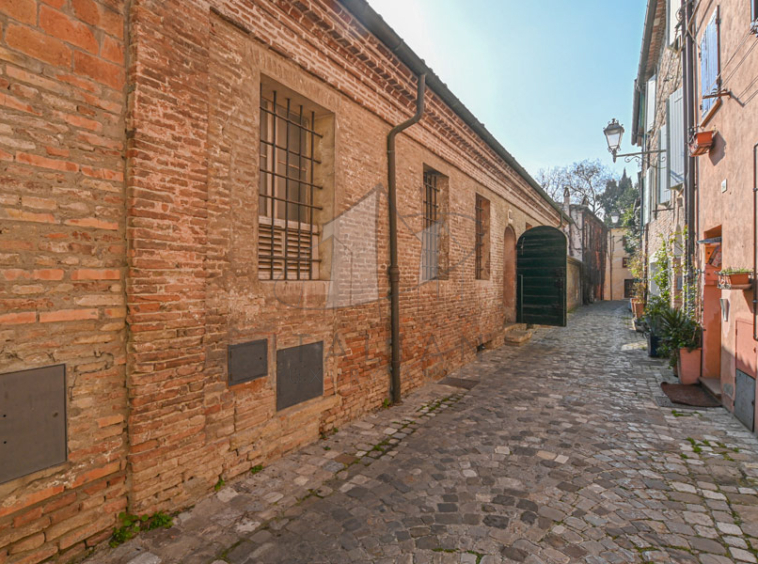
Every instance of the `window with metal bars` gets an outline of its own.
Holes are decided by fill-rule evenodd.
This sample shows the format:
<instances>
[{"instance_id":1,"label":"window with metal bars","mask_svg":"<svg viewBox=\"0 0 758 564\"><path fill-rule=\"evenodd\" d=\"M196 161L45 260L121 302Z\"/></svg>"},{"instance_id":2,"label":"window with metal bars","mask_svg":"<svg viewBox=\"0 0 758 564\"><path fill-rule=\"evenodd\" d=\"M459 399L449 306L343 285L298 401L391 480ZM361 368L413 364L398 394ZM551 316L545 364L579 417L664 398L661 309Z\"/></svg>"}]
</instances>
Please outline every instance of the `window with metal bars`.
<instances>
[{"instance_id":1,"label":"window with metal bars","mask_svg":"<svg viewBox=\"0 0 758 564\"><path fill-rule=\"evenodd\" d=\"M476 210L475 267L476 279L485 280L489 279L490 275L490 201L477 193L476 198Z\"/></svg>"},{"instance_id":2,"label":"window with metal bars","mask_svg":"<svg viewBox=\"0 0 758 564\"><path fill-rule=\"evenodd\" d=\"M316 181L316 172L321 163L317 158L317 146L322 136L315 131L316 113L305 104L275 90L265 89L262 83L260 101L260 170L259 203L258 256L259 278L267 280L307 280L318 279L318 211L322 209L318 204L317 192L323 189Z\"/></svg>"},{"instance_id":3,"label":"window with metal bars","mask_svg":"<svg viewBox=\"0 0 758 564\"><path fill-rule=\"evenodd\" d=\"M423 176L424 184L424 228L422 234L422 280L433 280L439 278L440 228L440 188L439 183L440 175L432 171L426 171Z\"/></svg>"}]
</instances>

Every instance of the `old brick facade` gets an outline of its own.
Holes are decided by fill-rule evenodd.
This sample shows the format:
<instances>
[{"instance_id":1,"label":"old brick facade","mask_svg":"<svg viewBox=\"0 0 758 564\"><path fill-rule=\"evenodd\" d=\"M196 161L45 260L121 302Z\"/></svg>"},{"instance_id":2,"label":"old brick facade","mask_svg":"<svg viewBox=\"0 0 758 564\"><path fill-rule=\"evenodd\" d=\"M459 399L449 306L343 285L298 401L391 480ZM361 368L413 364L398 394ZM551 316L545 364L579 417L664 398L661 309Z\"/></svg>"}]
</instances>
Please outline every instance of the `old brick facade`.
<instances>
[{"instance_id":1,"label":"old brick facade","mask_svg":"<svg viewBox=\"0 0 758 564\"><path fill-rule=\"evenodd\" d=\"M71 559L109 536L119 510L141 513L182 508L201 498L220 478L229 479L317 438L321 433L380 406L389 392L389 314L386 134L414 112L415 78L407 66L340 4L332 1L150 0L11 0L0 2L0 105L0 217L0 373L65 363L68 436L68 462L0 484L0 562L32 564L50 558ZM471 360L480 344L498 345L506 317L506 273L516 276L504 243L507 227L518 237L528 225L559 225L559 212L476 131L432 89L423 120L397 139L400 228L402 375L404 393ZM315 280L261 280L259 267L261 87L278 89L317 108L312 125L319 133L319 211L319 274ZM323 395L277 411L277 355L282 349L323 342ZM420 275L425 170L444 178L440 277L423 284ZM267 376L232 386L228 384L228 345L266 339ZM488 200L488 277L475 277L476 194ZM361 253L338 252L338 244Z\"/></svg>"}]
</instances>

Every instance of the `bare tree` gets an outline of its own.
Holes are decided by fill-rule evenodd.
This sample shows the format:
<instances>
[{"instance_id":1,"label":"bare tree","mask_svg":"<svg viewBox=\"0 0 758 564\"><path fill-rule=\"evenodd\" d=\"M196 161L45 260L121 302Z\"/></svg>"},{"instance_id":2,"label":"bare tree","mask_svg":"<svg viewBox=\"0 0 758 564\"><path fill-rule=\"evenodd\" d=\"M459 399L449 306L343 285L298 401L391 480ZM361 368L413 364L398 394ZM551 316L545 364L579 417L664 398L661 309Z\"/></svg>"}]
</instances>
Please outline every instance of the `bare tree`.
<instances>
[{"instance_id":1,"label":"bare tree","mask_svg":"<svg viewBox=\"0 0 758 564\"><path fill-rule=\"evenodd\" d=\"M616 179L611 171L598 160L585 160L562 167L554 167L538 171L537 179L549 195L557 202L562 202L564 190L568 188L572 203L586 205L595 214L603 209L601 196L609 183Z\"/></svg>"}]
</instances>

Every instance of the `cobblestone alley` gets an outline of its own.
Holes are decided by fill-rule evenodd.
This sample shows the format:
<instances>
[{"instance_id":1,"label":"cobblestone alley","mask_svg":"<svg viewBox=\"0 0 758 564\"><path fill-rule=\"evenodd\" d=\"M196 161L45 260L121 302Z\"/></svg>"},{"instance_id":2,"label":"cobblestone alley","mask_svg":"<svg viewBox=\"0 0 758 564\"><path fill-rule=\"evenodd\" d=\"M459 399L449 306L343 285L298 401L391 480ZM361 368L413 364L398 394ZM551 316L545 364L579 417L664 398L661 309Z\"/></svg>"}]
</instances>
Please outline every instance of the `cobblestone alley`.
<instances>
[{"instance_id":1,"label":"cobblestone alley","mask_svg":"<svg viewBox=\"0 0 758 564\"><path fill-rule=\"evenodd\" d=\"M758 441L723 409L698 410L658 407L662 379L674 380L664 362L647 358L642 335L632 332L626 304L616 302L584 308L570 318L567 329L540 329L526 346L483 352L480 359L446 381L457 386L432 384L407 398L404 405L381 411L242 480L237 480L175 519L175 527L145 534L117 548L98 551L89 561L105 564L338 563L566 563L689 562L707 564L758 561Z\"/></svg>"}]
</instances>

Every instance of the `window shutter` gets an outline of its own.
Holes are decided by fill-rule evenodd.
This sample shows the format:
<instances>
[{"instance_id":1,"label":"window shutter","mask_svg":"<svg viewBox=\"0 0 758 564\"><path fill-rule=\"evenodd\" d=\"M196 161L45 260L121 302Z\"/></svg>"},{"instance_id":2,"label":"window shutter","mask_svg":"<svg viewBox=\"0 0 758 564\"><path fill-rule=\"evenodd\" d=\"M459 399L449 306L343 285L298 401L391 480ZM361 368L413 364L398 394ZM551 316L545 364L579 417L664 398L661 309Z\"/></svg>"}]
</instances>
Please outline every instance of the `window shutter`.
<instances>
[{"instance_id":1,"label":"window shutter","mask_svg":"<svg viewBox=\"0 0 758 564\"><path fill-rule=\"evenodd\" d=\"M758 0L751 0L751 11L752 31L758 33Z\"/></svg>"},{"instance_id":2,"label":"window shutter","mask_svg":"<svg viewBox=\"0 0 758 564\"><path fill-rule=\"evenodd\" d=\"M667 152L660 152L658 160L659 164L658 187L658 204L664 204L670 202L668 162ZM663 125L660 130L659 143L659 149L662 151L668 151L668 130L669 128L668 123Z\"/></svg>"},{"instance_id":3,"label":"window shutter","mask_svg":"<svg viewBox=\"0 0 758 564\"><path fill-rule=\"evenodd\" d=\"M647 105L646 112L646 132L652 131L655 123L656 96L657 82L657 78L655 75L649 79L647 83L646 96Z\"/></svg>"},{"instance_id":4,"label":"window shutter","mask_svg":"<svg viewBox=\"0 0 758 564\"><path fill-rule=\"evenodd\" d=\"M700 51L701 61L701 84L702 106L702 117L705 117L716 102L716 98L707 98L705 97L719 92L719 52L718 29L718 10L713 16L705 31L701 41Z\"/></svg>"},{"instance_id":5,"label":"window shutter","mask_svg":"<svg viewBox=\"0 0 758 564\"><path fill-rule=\"evenodd\" d=\"M671 95L668 102L669 146L668 155L669 179L669 188L674 188L684 183L684 170L686 154L686 142L684 128L684 108L683 91L681 87Z\"/></svg>"},{"instance_id":6,"label":"window shutter","mask_svg":"<svg viewBox=\"0 0 758 564\"><path fill-rule=\"evenodd\" d=\"M678 13L682 5L682 0L668 0L667 6L668 14L668 44L673 45L676 41L678 33L677 32L677 26L679 22Z\"/></svg>"},{"instance_id":7,"label":"window shutter","mask_svg":"<svg viewBox=\"0 0 758 564\"><path fill-rule=\"evenodd\" d=\"M651 219L651 203L652 199L651 194L654 188L653 175L654 167L650 166L646 171L645 194L645 224L649 223Z\"/></svg>"},{"instance_id":8,"label":"window shutter","mask_svg":"<svg viewBox=\"0 0 758 564\"><path fill-rule=\"evenodd\" d=\"M640 188L641 186L640 209L639 211L640 215L640 222L642 227L644 227L646 223L646 213L647 209L646 198L646 177L641 174L640 173L639 177Z\"/></svg>"}]
</instances>

